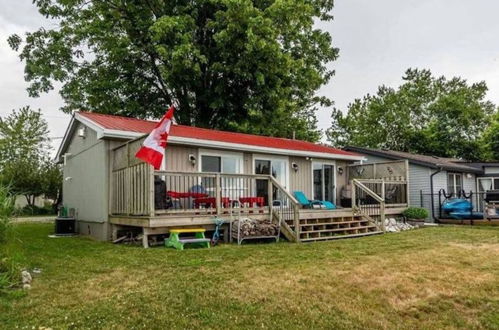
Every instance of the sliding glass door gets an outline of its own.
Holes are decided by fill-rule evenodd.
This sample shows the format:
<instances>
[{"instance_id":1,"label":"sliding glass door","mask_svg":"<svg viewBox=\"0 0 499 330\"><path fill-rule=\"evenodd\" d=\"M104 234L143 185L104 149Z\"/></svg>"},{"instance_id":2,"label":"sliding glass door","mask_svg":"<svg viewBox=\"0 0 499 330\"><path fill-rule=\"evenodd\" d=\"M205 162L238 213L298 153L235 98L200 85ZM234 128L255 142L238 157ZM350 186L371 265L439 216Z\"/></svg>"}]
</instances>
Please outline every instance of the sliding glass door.
<instances>
[{"instance_id":1,"label":"sliding glass door","mask_svg":"<svg viewBox=\"0 0 499 330\"><path fill-rule=\"evenodd\" d=\"M334 165L330 164L320 163L313 163L313 200L322 200L329 201L335 203L335 169Z\"/></svg>"}]
</instances>

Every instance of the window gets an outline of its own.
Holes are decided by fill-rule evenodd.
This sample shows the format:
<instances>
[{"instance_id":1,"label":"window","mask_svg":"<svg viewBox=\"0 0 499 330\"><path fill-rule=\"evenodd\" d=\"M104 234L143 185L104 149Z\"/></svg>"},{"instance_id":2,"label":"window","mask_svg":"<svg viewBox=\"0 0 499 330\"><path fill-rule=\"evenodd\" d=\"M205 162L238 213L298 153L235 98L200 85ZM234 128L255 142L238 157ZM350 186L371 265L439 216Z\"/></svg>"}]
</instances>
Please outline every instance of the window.
<instances>
[{"instance_id":1,"label":"window","mask_svg":"<svg viewBox=\"0 0 499 330\"><path fill-rule=\"evenodd\" d=\"M499 190L499 178L494 178L494 182L493 186L494 188L492 189Z\"/></svg>"},{"instance_id":2,"label":"window","mask_svg":"<svg viewBox=\"0 0 499 330\"><path fill-rule=\"evenodd\" d=\"M494 180L491 178L478 178L478 191L481 192L486 192L486 191L494 189ZM499 180L498 178L497 183L499 184ZM495 186L499 187L499 185L498 185Z\"/></svg>"},{"instance_id":3,"label":"window","mask_svg":"<svg viewBox=\"0 0 499 330\"><path fill-rule=\"evenodd\" d=\"M270 175L270 171L271 163L269 160L255 160L255 174Z\"/></svg>"},{"instance_id":4,"label":"window","mask_svg":"<svg viewBox=\"0 0 499 330\"><path fill-rule=\"evenodd\" d=\"M204 172L215 172L220 173L221 171L221 157L215 156L211 156L203 155L201 159L201 171Z\"/></svg>"},{"instance_id":5,"label":"window","mask_svg":"<svg viewBox=\"0 0 499 330\"><path fill-rule=\"evenodd\" d=\"M243 157L241 153L222 152L218 153L213 151L200 151L200 168L201 172L229 174L237 174L243 172ZM222 197L237 200L243 193L245 189L243 180L240 178L222 176L220 183ZM216 182L215 177L211 176L212 177L201 177L201 184L210 196L216 196Z\"/></svg>"},{"instance_id":6,"label":"window","mask_svg":"<svg viewBox=\"0 0 499 330\"><path fill-rule=\"evenodd\" d=\"M210 172L232 174L241 173L242 166L241 165L242 158L235 156L223 155L219 156L209 155L201 155L201 172Z\"/></svg>"},{"instance_id":7,"label":"window","mask_svg":"<svg viewBox=\"0 0 499 330\"><path fill-rule=\"evenodd\" d=\"M462 185L462 176L461 174L453 173L448 173L447 190L447 194L452 193L454 197L455 196L458 196L461 192L463 188Z\"/></svg>"}]
</instances>

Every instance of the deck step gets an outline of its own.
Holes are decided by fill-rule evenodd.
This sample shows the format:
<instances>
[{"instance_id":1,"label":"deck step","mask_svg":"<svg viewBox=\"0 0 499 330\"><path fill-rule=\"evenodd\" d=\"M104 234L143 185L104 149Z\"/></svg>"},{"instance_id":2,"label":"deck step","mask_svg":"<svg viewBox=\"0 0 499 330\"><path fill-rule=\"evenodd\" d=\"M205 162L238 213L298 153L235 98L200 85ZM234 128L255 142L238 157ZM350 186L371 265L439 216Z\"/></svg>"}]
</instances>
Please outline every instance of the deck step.
<instances>
[{"instance_id":1,"label":"deck step","mask_svg":"<svg viewBox=\"0 0 499 330\"><path fill-rule=\"evenodd\" d=\"M328 236L312 238L300 239L301 242L323 241L328 240L342 239L349 238L353 238L367 236L383 234L383 232L381 231L376 231L372 232L363 233L355 234L340 235L332 236Z\"/></svg>"},{"instance_id":2,"label":"deck step","mask_svg":"<svg viewBox=\"0 0 499 330\"><path fill-rule=\"evenodd\" d=\"M311 226L330 225L338 225L347 224L362 223L369 222L369 220L365 219L362 220L348 221L328 222L326 223L310 223L306 224L304 223L300 223L301 228L302 227L307 226Z\"/></svg>"},{"instance_id":3,"label":"deck step","mask_svg":"<svg viewBox=\"0 0 499 330\"><path fill-rule=\"evenodd\" d=\"M339 232L344 231L351 231L361 229L367 229L374 228L377 226L373 225L370 225L366 226L349 227L343 228L328 229L316 230L302 230L300 234L317 233Z\"/></svg>"}]
</instances>

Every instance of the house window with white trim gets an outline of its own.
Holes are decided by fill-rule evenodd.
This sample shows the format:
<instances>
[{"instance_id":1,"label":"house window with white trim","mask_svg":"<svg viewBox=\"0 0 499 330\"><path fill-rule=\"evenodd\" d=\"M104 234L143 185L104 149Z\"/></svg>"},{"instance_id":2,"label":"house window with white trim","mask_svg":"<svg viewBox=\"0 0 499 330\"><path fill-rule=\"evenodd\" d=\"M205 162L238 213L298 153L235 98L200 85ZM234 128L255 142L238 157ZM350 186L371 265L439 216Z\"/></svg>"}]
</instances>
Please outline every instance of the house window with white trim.
<instances>
[{"instance_id":1,"label":"house window with white trim","mask_svg":"<svg viewBox=\"0 0 499 330\"><path fill-rule=\"evenodd\" d=\"M201 172L211 172L220 173L233 174L242 173L242 158L238 156L226 155L201 155Z\"/></svg>"},{"instance_id":2,"label":"house window with white trim","mask_svg":"<svg viewBox=\"0 0 499 330\"><path fill-rule=\"evenodd\" d=\"M243 158L242 154L236 153L222 152L218 153L210 151L202 152L200 154L200 171L206 173L237 174L243 173ZM222 176L221 183L220 181L222 197L227 197L233 199L237 199L242 194L245 189L243 180L241 178L227 177ZM216 185L215 178L211 177L203 177L201 181L206 190L211 196L215 196L215 189Z\"/></svg>"},{"instance_id":3,"label":"house window with white trim","mask_svg":"<svg viewBox=\"0 0 499 330\"><path fill-rule=\"evenodd\" d=\"M456 173L448 173L447 190L447 194L452 193L454 197L457 197L462 190L463 189L462 184L462 174Z\"/></svg>"}]
</instances>

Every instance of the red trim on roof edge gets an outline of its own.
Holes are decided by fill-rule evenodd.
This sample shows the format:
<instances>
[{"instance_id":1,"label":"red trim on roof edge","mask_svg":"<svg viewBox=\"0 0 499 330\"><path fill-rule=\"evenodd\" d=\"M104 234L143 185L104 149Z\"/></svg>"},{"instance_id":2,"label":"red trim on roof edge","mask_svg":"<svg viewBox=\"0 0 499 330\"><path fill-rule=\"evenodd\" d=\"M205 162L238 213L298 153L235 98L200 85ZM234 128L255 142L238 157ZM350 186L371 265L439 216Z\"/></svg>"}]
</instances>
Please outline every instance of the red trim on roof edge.
<instances>
[{"instance_id":1,"label":"red trim on roof edge","mask_svg":"<svg viewBox=\"0 0 499 330\"><path fill-rule=\"evenodd\" d=\"M207 140L271 148L305 151L342 155L353 156L360 156L359 154L341 150L326 146L305 141L256 135L223 131L182 125L173 125L170 132L170 136ZM139 119L98 113L80 111L79 114L106 129L148 134L153 129L157 122L153 121Z\"/></svg>"}]
</instances>

